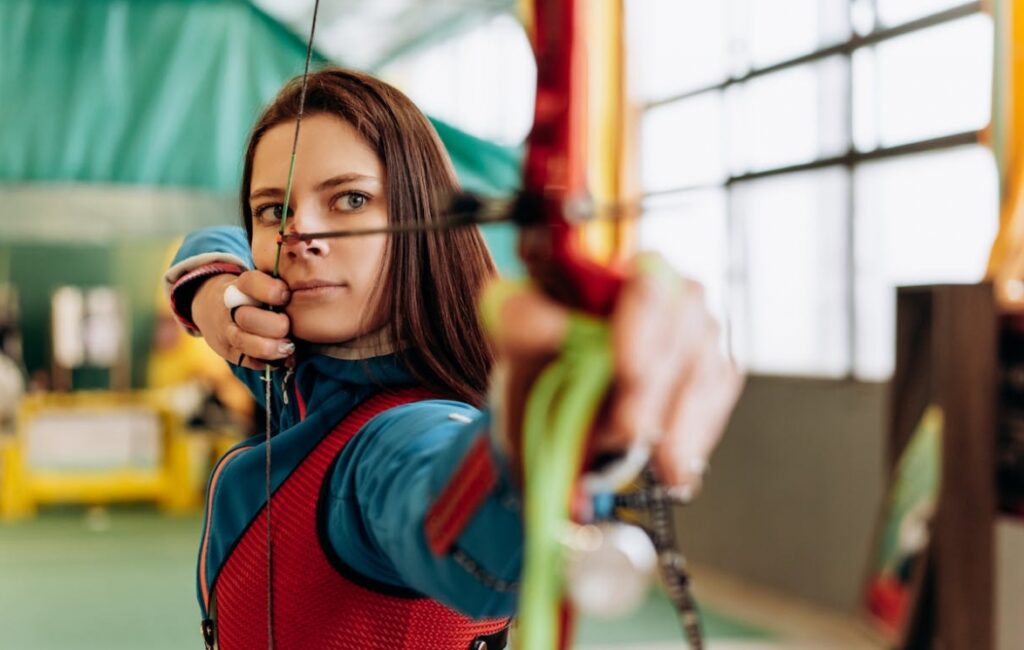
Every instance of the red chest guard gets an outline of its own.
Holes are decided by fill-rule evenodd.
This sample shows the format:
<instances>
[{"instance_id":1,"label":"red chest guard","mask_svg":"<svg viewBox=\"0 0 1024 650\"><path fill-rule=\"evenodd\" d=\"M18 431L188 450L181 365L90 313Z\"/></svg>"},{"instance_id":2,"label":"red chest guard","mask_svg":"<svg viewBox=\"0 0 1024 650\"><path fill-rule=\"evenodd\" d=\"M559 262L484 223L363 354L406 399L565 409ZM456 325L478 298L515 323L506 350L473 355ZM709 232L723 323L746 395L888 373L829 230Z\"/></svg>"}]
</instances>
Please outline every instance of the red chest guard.
<instances>
[{"instance_id":1,"label":"red chest guard","mask_svg":"<svg viewBox=\"0 0 1024 650\"><path fill-rule=\"evenodd\" d=\"M500 632L508 623L504 620L474 621L430 599L388 595L350 581L332 565L320 541L317 528L317 505L328 468L347 442L374 416L395 406L432 397L420 389L378 394L357 407L319 444L273 495L274 647L286 650L469 650L475 639ZM220 650L257 650L270 647L267 638L267 587L266 512L263 508L226 561L215 583L217 646Z\"/></svg>"}]
</instances>

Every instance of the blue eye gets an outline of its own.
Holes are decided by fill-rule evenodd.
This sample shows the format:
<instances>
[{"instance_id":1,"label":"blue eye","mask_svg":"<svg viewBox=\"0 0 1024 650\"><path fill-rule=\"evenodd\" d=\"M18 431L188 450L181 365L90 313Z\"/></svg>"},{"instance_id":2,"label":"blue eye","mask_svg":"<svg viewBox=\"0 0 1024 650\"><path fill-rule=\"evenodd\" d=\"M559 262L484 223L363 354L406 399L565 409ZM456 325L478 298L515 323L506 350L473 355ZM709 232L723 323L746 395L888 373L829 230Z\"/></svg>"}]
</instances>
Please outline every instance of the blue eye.
<instances>
[{"instance_id":1,"label":"blue eye","mask_svg":"<svg viewBox=\"0 0 1024 650\"><path fill-rule=\"evenodd\" d=\"M254 217L261 223L265 223L280 222L283 216L283 204L266 204L255 209L253 213Z\"/></svg>"},{"instance_id":2,"label":"blue eye","mask_svg":"<svg viewBox=\"0 0 1024 650\"><path fill-rule=\"evenodd\" d=\"M336 209L344 211L356 211L365 207L369 200L368 196L359 192L347 192L339 196L336 202Z\"/></svg>"}]
</instances>

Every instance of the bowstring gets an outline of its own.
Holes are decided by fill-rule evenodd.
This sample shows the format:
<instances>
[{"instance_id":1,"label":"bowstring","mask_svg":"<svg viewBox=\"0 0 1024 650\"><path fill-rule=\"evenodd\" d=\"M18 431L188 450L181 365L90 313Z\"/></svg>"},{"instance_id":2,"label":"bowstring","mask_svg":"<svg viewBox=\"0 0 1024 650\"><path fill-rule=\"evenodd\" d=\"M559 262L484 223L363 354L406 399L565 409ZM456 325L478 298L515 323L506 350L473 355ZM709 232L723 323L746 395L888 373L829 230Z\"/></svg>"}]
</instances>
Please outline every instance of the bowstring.
<instances>
[{"instance_id":1,"label":"bowstring","mask_svg":"<svg viewBox=\"0 0 1024 650\"><path fill-rule=\"evenodd\" d=\"M266 419L265 426L266 549L267 555L267 620L268 648L274 649L273 600L273 548L272 525L272 417L271 413L272 383L272 369L268 363L264 370ZM304 111L318 12L320 0L315 0L300 90L300 96L285 192L278 240L272 277L279 278L281 255L287 223L296 162L302 116ZM286 384L282 390L287 391Z\"/></svg>"},{"instance_id":2,"label":"bowstring","mask_svg":"<svg viewBox=\"0 0 1024 650\"><path fill-rule=\"evenodd\" d=\"M272 412L272 369L268 364L264 371L266 416L265 427L265 464L267 579L268 587L267 602L268 648L274 649L273 620L273 548L272 525ZM289 239L285 237L302 119L304 112L311 60L320 0L315 0L300 90L300 100L292 146L272 277L279 278L281 253L284 243ZM669 580L670 591L682 602L675 603L691 646L698 649L703 647L699 624L689 591L685 573L682 573L682 584ZM449 222L436 225L429 229L443 230L482 223L505 221L492 213L486 219L460 218L456 217ZM296 237L300 241L322 236L333 237L357 236L377 233L336 231L329 233L314 233ZM638 211L627 209L621 213L620 208L611 210L611 219L636 218ZM655 508L659 528L667 528L665 504L658 504L662 508ZM666 545L668 535L656 535L661 545Z\"/></svg>"}]
</instances>

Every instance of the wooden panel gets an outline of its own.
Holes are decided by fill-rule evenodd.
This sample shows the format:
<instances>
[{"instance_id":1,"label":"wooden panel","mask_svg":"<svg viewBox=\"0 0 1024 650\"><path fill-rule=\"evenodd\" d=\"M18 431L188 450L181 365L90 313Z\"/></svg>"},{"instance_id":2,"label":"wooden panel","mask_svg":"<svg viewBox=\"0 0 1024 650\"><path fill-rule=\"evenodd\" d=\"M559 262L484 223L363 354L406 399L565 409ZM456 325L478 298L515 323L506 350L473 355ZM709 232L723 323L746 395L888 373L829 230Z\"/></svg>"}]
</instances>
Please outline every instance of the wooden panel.
<instances>
[{"instance_id":1,"label":"wooden panel","mask_svg":"<svg viewBox=\"0 0 1024 650\"><path fill-rule=\"evenodd\" d=\"M995 507L994 456L996 391L997 329L991 285L938 287L935 294L933 351L936 398L945 411L942 489L935 524L936 611L939 636L943 649L986 650L993 647L993 543Z\"/></svg>"},{"instance_id":2,"label":"wooden panel","mask_svg":"<svg viewBox=\"0 0 1024 650\"><path fill-rule=\"evenodd\" d=\"M938 404L944 411L942 486L933 526L930 569L921 598L921 611L904 648L955 650L991 650L994 646L993 602L994 588L995 447L997 395L997 325L992 286L983 284L901 288L898 292L896 367L891 387L889 460L891 465L898 458L927 404Z\"/></svg>"}]
</instances>

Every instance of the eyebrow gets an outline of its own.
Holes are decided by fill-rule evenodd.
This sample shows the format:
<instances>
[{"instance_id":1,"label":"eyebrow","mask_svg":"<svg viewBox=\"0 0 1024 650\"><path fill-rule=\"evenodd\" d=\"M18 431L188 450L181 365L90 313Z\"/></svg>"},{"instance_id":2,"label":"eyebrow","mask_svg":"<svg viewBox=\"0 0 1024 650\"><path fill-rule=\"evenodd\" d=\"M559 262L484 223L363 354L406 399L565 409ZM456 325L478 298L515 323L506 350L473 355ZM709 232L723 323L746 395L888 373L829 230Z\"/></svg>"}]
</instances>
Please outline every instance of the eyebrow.
<instances>
[{"instance_id":1,"label":"eyebrow","mask_svg":"<svg viewBox=\"0 0 1024 650\"><path fill-rule=\"evenodd\" d=\"M319 192L337 186L360 181L380 181L376 176L353 173L346 173L325 180L319 183L314 187L314 191ZM283 196L284 192L281 188L262 188L252 192L249 197L250 201L266 197L279 197Z\"/></svg>"},{"instance_id":2,"label":"eyebrow","mask_svg":"<svg viewBox=\"0 0 1024 650\"><path fill-rule=\"evenodd\" d=\"M376 176L353 173L347 173L330 178L322 182L315 186L314 190L318 192L344 184L361 181L376 181L380 180Z\"/></svg>"}]
</instances>

